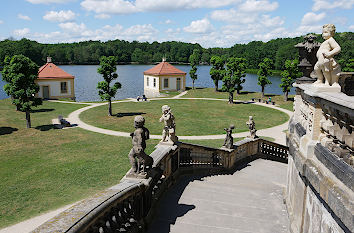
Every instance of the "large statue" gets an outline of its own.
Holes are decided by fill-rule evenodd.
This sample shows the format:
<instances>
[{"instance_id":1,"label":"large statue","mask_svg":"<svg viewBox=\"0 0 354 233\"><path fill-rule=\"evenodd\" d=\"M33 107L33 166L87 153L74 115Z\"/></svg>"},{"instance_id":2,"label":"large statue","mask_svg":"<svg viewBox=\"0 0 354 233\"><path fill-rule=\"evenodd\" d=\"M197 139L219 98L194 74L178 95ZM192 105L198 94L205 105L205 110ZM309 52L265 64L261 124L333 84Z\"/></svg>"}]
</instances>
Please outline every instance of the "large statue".
<instances>
[{"instance_id":1,"label":"large statue","mask_svg":"<svg viewBox=\"0 0 354 233\"><path fill-rule=\"evenodd\" d=\"M233 148L233 142L232 131L235 127L234 125L230 125L229 128L224 128L224 129L226 132L226 138L225 138L223 146L229 149Z\"/></svg>"},{"instance_id":2,"label":"large statue","mask_svg":"<svg viewBox=\"0 0 354 233\"><path fill-rule=\"evenodd\" d=\"M332 24L325 24L323 28L322 36L325 40L321 45L316 55L318 60L314 68L317 76L317 80L314 84L323 84L323 81L327 85L335 86L340 87L338 83L340 72L340 67L338 63L333 59L334 55L340 54L341 48L339 45L334 39L333 37L335 33L335 26Z\"/></svg>"},{"instance_id":3,"label":"large statue","mask_svg":"<svg viewBox=\"0 0 354 233\"><path fill-rule=\"evenodd\" d=\"M162 108L162 115L159 121L162 122L163 120L164 124L164 128L162 134L162 138L161 142L165 142L174 144L174 143L178 141L178 137L175 134L175 130L176 126L175 122L175 118L169 106L167 105L163 105Z\"/></svg>"},{"instance_id":4,"label":"large statue","mask_svg":"<svg viewBox=\"0 0 354 233\"><path fill-rule=\"evenodd\" d=\"M137 129L132 133L130 135L132 138L132 143L133 147L130 152L128 156L132 167L132 170L130 175L141 176L146 176L146 171L147 167L151 168L153 164L153 158L146 154L144 151L146 147L146 140L149 139L149 131L148 129L144 127L145 119L141 116L140 115L135 117L134 122L134 127Z\"/></svg>"},{"instance_id":5,"label":"large statue","mask_svg":"<svg viewBox=\"0 0 354 233\"><path fill-rule=\"evenodd\" d=\"M249 116L249 121L246 122L246 123L248 126L250 132L250 136L247 136L253 139L255 139L259 137L256 135L256 131L257 131L255 127L255 123L252 116Z\"/></svg>"}]
</instances>

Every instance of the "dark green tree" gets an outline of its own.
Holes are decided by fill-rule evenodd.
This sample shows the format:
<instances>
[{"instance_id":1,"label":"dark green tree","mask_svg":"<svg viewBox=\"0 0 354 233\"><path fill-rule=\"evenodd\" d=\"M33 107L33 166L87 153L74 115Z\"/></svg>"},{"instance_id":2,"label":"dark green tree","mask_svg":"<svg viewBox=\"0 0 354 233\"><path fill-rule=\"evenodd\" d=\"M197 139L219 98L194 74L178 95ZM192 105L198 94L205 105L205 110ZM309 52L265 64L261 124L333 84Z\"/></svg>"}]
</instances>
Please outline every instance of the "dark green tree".
<instances>
[{"instance_id":1,"label":"dark green tree","mask_svg":"<svg viewBox=\"0 0 354 233\"><path fill-rule=\"evenodd\" d=\"M222 80L225 70L224 66L225 64L224 60L219 56L214 55L210 60L210 64L213 66L210 69L210 75L213 80L215 87L215 91L218 91L218 84L219 80Z\"/></svg>"},{"instance_id":2,"label":"dark green tree","mask_svg":"<svg viewBox=\"0 0 354 233\"><path fill-rule=\"evenodd\" d=\"M299 71L298 67L299 61L296 59L292 60L286 60L284 67L285 67L285 70L281 72L282 79L281 80L281 84L279 85L282 89L284 94L284 100L287 101L288 101L288 94L291 89L293 82L294 84L295 79L301 77L302 73L302 72Z\"/></svg>"},{"instance_id":3,"label":"dark green tree","mask_svg":"<svg viewBox=\"0 0 354 233\"><path fill-rule=\"evenodd\" d=\"M194 90L194 83L197 78L197 73L196 75L197 70L197 66L199 63L199 52L196 48L191 56L190 54L189 60L191 67L191 71L190 69L189 74L192 80L192 87Z\"/></svg>"},{"instance_id":4,"label":"dark green tree","mask_svg":"<svg viewBox=\"0 0 354 233\"><path fill-rule=\"evenodd\" d=\"M354 72L354 59L349 59L348 62L346 62L342 69L342 71L347 72Z\"/></svg>"},{"instance_id":5,"label":"dark green tree","mask_svg":"<svg viewBox=\"0 0 354 233\"><path fill-rule=\"evenodd\" d=\"M226 68L225 74L222 80L223 81L222 90L229 93L229 104L233 104L233 94L235 90L236 90L239 95L240 90L242 90L242 85L245 81L245 79L243 79L246 75L246 60L243 58L229 58L226 64Z\"/></svg>"},{"instance_id":6,"label":"dark green tree","mask_svg":"<svg viewBox=\"0 0 354 233\"><path fill-rule=\"evenodd\" d=\"M111 87L111 82L116 79L118 78L118 74L116 73L117 67L116 69L117 58L113 56L109 56L109 57L102 56L100 59L100 65L98 69L97 68L97 72L103 76L104 80L98 83L97 88L99 90L99 94L102 100L107 100L109 104L109 110L108 108L109 116L112 116L112 110L111 99L116 95L117 91L117 90L121 88L121 84L119 82L115 82Z\"/></svg>"},{"instance_id":7,"label":"dark green tree","mask_svg":"<svg viewBox=\"0 0 354 233\"><path fill-rule=\"evenodd\" d=\"M272 64L272 60L268 58L264 58L264 60L263 61L259 63L258 77L258 85L262 86L261 87L262 95L263 98L264 96L264 89L266 85L272 84L270 80L269 81L268 76L272 75L272 70L271 72Z\"/></svg>"},{"instance_id":8,"label":"dark green tree","mask_svg":"<svg viewBox=\"0 0 354 233\"><path fill-rule=\"evenodd\" d=\"M30 112L33 106L34 107L42 104L42 100L40 98L36 98L35 95L39 90L39 86L35 82L38 76L38 65L28 58L23 55L15 55L11 58L7 56L4 61L4 67L2 73L3 80L8 83L4 85L5 92L12 98L12 102L17 108L19 110L26 113L27 128L31 128L31 123Z\"/></svg>"}]
</instances>

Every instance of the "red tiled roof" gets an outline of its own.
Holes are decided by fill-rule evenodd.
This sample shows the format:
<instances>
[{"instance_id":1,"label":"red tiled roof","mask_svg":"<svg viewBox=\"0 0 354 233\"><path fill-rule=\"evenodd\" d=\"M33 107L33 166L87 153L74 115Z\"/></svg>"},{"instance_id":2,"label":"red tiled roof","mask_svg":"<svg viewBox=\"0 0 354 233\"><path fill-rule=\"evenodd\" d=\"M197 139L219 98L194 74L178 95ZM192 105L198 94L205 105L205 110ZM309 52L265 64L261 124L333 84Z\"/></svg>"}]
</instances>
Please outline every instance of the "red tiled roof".
<instances>
[{"instance_id":1,"label":"red tiled roof","mask_svg":"<svg viewBox=\"0 0 354 233\"><path fill-rule=\"evenodd\" d=\"M186 72L184 72L178 69L172 65L167 62L164 61L149 69L145 71L144 72L145 75L186 75Z\"/></svg>"},{"instance_id":2,"label":"red tiled roof","mask_svg":"<svg viewBox=\"0 0 354 233\"><path fill-rule=\"evenodd\" d=\"M74 76L66 72L54 64L52 63L46 63L46 64L42 66L39 70L38 75L38 79L45 79L62 78L70 78L68 79L74 78Z\"/></svg>"}]
</instances>

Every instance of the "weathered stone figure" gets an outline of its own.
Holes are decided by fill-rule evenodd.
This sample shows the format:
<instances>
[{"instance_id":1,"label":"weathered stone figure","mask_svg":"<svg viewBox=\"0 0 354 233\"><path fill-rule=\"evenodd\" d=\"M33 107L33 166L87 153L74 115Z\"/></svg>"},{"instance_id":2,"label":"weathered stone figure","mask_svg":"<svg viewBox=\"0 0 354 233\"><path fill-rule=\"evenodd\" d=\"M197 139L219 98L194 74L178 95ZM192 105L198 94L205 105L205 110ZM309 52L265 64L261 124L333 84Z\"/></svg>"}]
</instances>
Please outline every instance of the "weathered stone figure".
<instances>
[{"instance_id":1,"label":"weathered stone figure","mask_svg":"<svg viewBox=\"0 0 354 233\"><path fill-rule=\"evenodd\" d=\"M128 156L132 167L132 175L146 175L146 167L147 167L151 168L153 164L153 158L152 158L144 152L144 151L146 147L146 140L149 139L149 131L148 129L144 127L145 119L141 116L140 115L135 117L134 122L134 127L137 129L132 133L130 135L132 138L132 143L133 147L130 152Z\"/></svg>"},{"instance_id":2,"label":"weathered stone figure","mask_svg":"<svg viewBox=\"0 0 354 233\"><path fill-rule=\"evenodd\" d=\"M250 132L250 136L247 136L253 139L258 138L257 134L256 136L256 131L257 131L255 127L255 123L252 116L249 116L249 121L246 122L246 123L248 126Z\"/></svg>"},{"instance_id":3,"label":"weathered stone figure","mask_svg":"<svg viewBox=\"0 0 354 233\"><path fill-rule=\"evenodd\" d=\"M175 122L175 118L169 106L167 105L163 105L162 108L162 115L159 121L162 122L163 120L164 124L164 128L162 134L162 138L161 142L163 142L174 143L178 141L178 137L175 134L175 130L176 126Z\"/></svg>"},{"instance_id":4,"label":"weathered stone figure","mask_svg":"<svg viewBox=\"0 0 354 233\"><path fill-rule=\"evenodd\" d=\"M230 125L229 128L224 128L224 130L225 130L227 134L226 133L226 138L225 138L223 146L229 149L233 148L233 142L232 131L235 127L234 125Z\"/></svg>"},{"instance_id":5,"label":"weathered stone figure","mask_svg":"<svg viewBox=\"0 0 354 233\"><path fill-rule=\"evenodd\" d=\"M314 68L317 76L317 80L314 84L322 84L323 82L327 85L335 86L340 87L338 83L340 72L340 65L333 59L334 55L340 54L341 48L339 45L334 39L333 37L335 33L335 26L332 24L325 24L323 28L322 36L325 40L321 45L316 55L318 60Z\"/></svg>"}]
</instances>

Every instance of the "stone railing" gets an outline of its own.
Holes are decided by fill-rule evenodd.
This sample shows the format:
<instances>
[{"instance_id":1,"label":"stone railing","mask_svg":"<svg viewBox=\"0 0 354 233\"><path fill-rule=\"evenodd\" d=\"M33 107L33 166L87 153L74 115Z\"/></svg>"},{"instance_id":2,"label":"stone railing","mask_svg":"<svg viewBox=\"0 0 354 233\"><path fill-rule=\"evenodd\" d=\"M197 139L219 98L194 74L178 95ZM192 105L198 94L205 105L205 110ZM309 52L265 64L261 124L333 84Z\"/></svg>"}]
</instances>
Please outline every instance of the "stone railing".
<instances>
[{"instance_id":1,"label":"stone railing","mask_svg":"<svg viewBox=\"0 0 354 233\"><path fill-rule=\"evenodd\" d=\"M235 144L233 149L219 149L179 142L175 146L157 145L156 150L152 152L150 156L154 158L154 163L153 168L148 179L123 178L120 183L106 190L80 202L37 228L33 232L73 232L77 233L86 232L104 233L109 232L143 232L154 215L156 204L159 200L163 192L175 182L180 175L203 172L209 174L214 174L220 172L230 171L236 166L245 161L261 158L275 160L283 162L287 161L288 148L284 146L261 139L252 140L246 139Z\"/></svg>"},{"instance_id":2,"label":"stone railing","mask_svg":"<svg viewBox=\"0 0 354 233\"><path fill-rule=\"evenodd\" d=\"M341 92L323 91L318 91L316 86L309 84L295 84L296 89L295 104L295 113L289 124L287 140L290 149L286 199L291 225L291 232L354 232L354 206L353 202L354 190L354 156L353 152L354 144L354 97Z\"/></svg>"}]
</instances>

